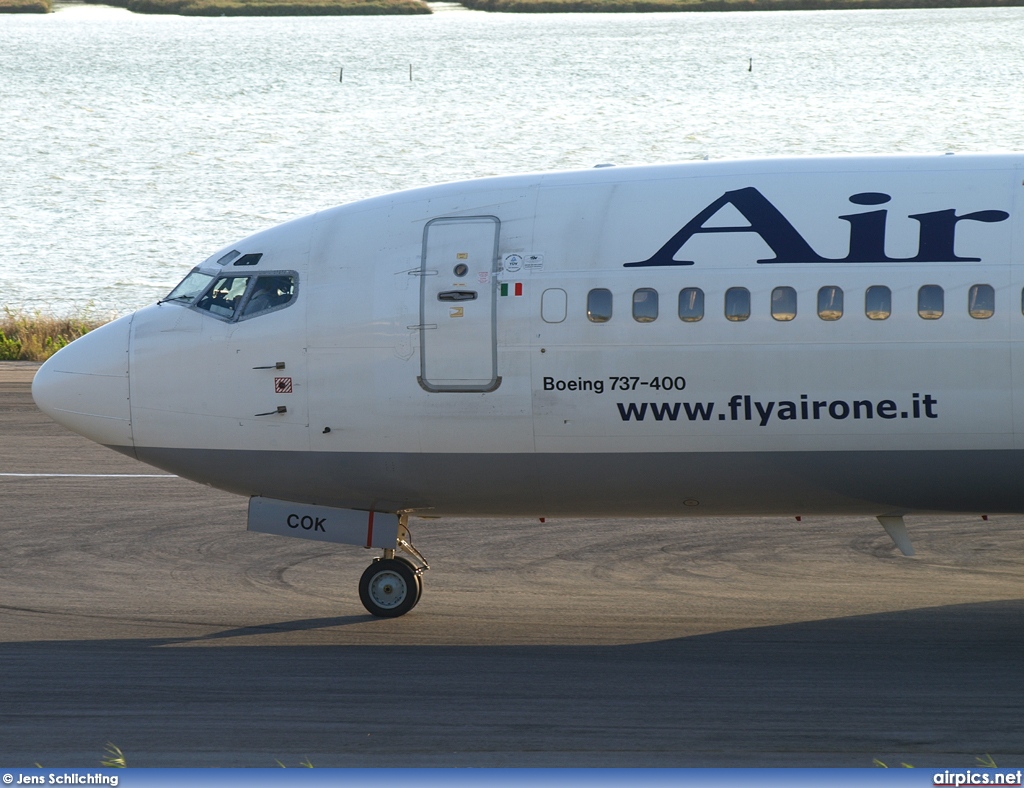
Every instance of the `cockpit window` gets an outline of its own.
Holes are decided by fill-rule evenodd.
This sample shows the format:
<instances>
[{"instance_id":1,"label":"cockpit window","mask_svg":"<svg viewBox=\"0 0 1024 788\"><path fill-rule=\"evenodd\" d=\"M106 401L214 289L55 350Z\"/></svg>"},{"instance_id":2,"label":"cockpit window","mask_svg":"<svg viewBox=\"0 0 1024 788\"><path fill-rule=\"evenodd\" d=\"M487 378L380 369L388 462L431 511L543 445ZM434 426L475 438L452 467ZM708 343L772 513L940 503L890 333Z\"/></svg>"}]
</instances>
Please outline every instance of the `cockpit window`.
<instances>
[{"instance_id":1,"label":"cockpit window","mask_svg":"<svg viewBox=\"0 0 1024 788\"><path fill-rule=\"evenodd\" d=\"M243 308L241 318L246 318L288 305L295 296L295 277L290 275L269 275L257 277L248 300Z\"/></svg>"},{"instance_id":2,"label":"cockpit window","mask_svg":"<svg viewBox=\"0 0 1024 788\"><path fill-rule=\"evenodd\" d=\"M193 269L161 302L174 302L188 305L193 303L198 296L202 293L213 278L211 275Z\"/></svg>"},{"instance_id":3,"label":"cockpit window","mask_svg":"<svg viewBox=\"0 0 1024 788\"><path fill-rule=\"evenodd\" d=\"M295 301L298 291L298 275L294 272L267 272L259 275L237 276L226 275L218 277L203 273L196 269L178 285L164 301L175 301L209 313L227 321L245 320L284 308Z\"/></svg>"},{"instance_id":4,"label":"cockpit window","mask_svg":"<svg viewBox=\"0 0 1024 788\"><path fill-rule=\"evenodd\" d=\"M242 300L251 277L243 276L227 276L218 278L210 290L205 293L195 304L196 308L204 310L221 317L231 319L235 314Z\"/></svg>"}]
</instances>

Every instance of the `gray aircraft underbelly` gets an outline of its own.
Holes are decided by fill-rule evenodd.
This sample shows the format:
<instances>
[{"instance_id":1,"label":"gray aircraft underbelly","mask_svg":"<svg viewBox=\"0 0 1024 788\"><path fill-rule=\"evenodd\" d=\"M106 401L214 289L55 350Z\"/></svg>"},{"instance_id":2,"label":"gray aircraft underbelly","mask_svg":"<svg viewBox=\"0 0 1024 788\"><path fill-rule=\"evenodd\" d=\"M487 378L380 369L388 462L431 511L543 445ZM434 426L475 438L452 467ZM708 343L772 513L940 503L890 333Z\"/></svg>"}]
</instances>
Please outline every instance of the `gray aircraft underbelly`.
<instances>
[{"instance_id":1,"label":"gray aircraft underbelly","mask_svg":"<svg viewBox=\"0 0 1024 788\"><path fill-rule=\"evenodd\" d=\"M921 452L911 451L578 454L453 454L292 452L178 449L139 447L134 452L144 462L232 492L336 507L386 511L407 510L440 515L549 516L679 516L850 514L966 512L991 514L1024 512L1024 489L1016 482L1024 472L1024 453L1010 450Z\"/></svg>"}]
</instances>

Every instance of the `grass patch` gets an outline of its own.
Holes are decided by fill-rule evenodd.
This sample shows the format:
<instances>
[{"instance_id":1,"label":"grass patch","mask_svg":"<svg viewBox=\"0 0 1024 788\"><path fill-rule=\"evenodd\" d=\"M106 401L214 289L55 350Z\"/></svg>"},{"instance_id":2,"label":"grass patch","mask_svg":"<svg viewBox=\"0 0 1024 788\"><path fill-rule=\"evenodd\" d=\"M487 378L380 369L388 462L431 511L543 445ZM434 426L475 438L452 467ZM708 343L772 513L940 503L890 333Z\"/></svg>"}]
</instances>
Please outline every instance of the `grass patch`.
<instances>
[{"instance_id":1,"label":"grass patch","mask_svg":"<svg viewBox=\"0 0 1024 788\"><path fill-rule=\"evenodd\" d=\"M998 767L993 758L989 753L984 756L976 756L977 767L985 769L996 769ZM888 765L877 758L873 758L873 762L874 766L882 768L890 768ZM916 768L911 764L903 762L899 765L904 768Z\"/></svg>"},{"instance_id":2,"label":"grass patch","mask_svg":"<svg viewBox=\"0 0 1024 788\"><path fill-rule=\"evenodd\" d=\"M137 13L186 15L191 16L298 16L321 15L382 15L431 14L431 10L423 0L102 0L102 4L119 6ZM100 2L100 0L86 0L86 2Z\"/></svg>"},{"instance_id":3,"label":"grass patch","mask_svg":"<svg viewBox=\"0 0 1024 788\"><path fill-rule=\"evenodd\" d=\"M101 767L106 768L127 768L126 758L120 748L115 745L111 742L108 742L105 749L105 757L100 760Z\"/></svg>"},{"instance_id":4,"label":"grass patch","mask_svg":"<svg viewBox=\"0 0 1024 788\"><path fill-rule=\"evenodd\" d=\"M601 12L718 11L801 10L957 8L964 7L999 7L1024 5L1024 0L459 0L468 8L487 11L527 13Z\"/></svg>"},{"instance_id":5,"label":"grass patch","mask_svg":"<svg viewBox=\"0 0 1024 788\"><path fill-rule=\"evenodd\" d=\"M109 321L91 314L86 310L68 317L56 317L34 312L15 311L5 306L0 317L0 361L20 360L43 361L74 340Z\"/></svg>"},{"instance_id":6,"label":"grass patch","mask_svg":"<svg viewBox=\"0 0 1024 788\"><path fill-rule=\"evenodd\" d=\"M49 13L52 9L52 5L51 0L0 0L0 13Z\"/></svg>"}]
</instances>

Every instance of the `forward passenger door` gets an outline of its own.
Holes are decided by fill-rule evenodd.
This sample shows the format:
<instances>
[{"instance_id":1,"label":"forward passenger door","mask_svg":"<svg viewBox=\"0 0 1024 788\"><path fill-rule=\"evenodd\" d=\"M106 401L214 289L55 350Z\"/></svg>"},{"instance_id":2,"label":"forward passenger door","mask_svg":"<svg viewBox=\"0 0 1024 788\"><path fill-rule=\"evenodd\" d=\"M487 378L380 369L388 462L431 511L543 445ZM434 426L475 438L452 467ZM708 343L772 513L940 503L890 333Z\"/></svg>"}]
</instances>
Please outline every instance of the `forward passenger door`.
<instances>
[{"instance_id":1,"label":"forward passenger door","mask_svg":"<svg viewBox=\"0 0 1024 788\"><path fill-rule=\"evenodd\" d=\"M501 382L497 373L496 320L496 267L500 222L495 216L436 218L427 223L424 232L421 268L420 313L421 368L418 380L423 388L432 392L492 392Z\"/></svg>"}]
</instances>

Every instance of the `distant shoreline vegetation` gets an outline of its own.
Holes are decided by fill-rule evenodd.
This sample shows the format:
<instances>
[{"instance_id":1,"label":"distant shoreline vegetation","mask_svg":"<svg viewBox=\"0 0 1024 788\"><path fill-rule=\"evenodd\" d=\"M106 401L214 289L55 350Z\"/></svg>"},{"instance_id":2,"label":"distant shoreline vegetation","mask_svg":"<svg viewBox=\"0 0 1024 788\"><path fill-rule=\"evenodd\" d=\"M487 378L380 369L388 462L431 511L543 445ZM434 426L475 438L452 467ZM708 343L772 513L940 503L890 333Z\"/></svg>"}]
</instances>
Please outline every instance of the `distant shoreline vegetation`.
<instances>
[{"instance_id":1,"label":"distant shoreline vegetation","mask_svg":"<svg viewBox=\"0 0 1024 788\"><path fill-rule=\"evenodd\" d=\"M0 13L49 13L52 9L51 0L0 0Z\"/></svg>"},{"instance_id":2,"label":"distant shoreline vegetation","mask_svg":"<svg viewBox=\"0 0 1024 788\"><path fill-rule=\"evenodd\" d=\"M609 13L793 10L905 9L1024 6L1024 0L459 0L468 9L494 12L525 13ZM83 0L87 3L117 6L138 13L201 16L277 16L431 14L432 10L424 0ZM0 0L0 13L46 13L52 11L52 0Z\"/></svg>"},{"instance_id":3,"label":"distant shoreline vegetation","mask_svg":"<svg viewBox=\"0 0 1024 788\"><path fill-rule=\"evenodd\" d=\"M136 13L185 15L192 16L271 16L390 15L432 14L430 7L421 0L83 0L87 3L120 7ZM0 0L0 13L47 13L53 11L52 0Z\"/></svg>"},{"instance_id":4,"label":"distant shoreline vegetation","mask_svg":"<svg viewBox=\"0 0 1024 788\"><path fill-rule=\"evenodd\" d=\"M88 3L110 5L124 8L137 13L160 14L173 14L193 16L268 16L385 15L430 14L431 10L423 0L102 0L84 0Z\"/></svg>"}]
</instances>

